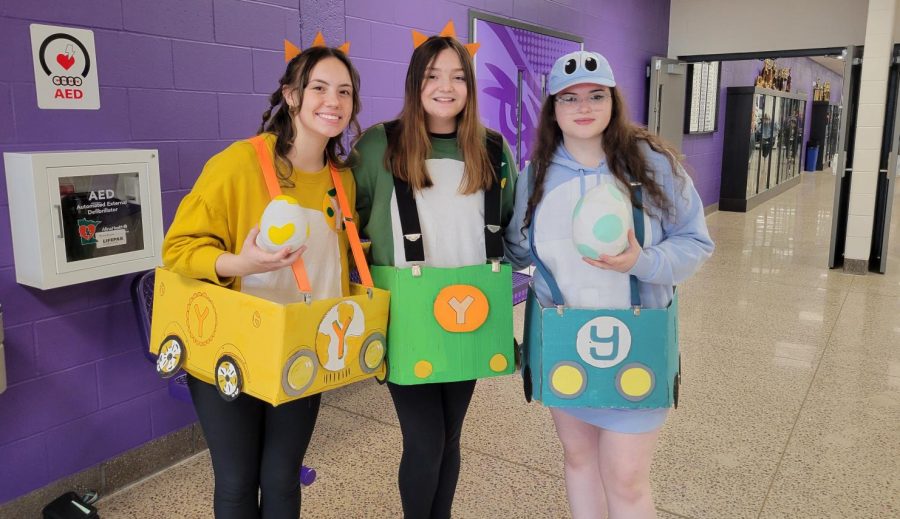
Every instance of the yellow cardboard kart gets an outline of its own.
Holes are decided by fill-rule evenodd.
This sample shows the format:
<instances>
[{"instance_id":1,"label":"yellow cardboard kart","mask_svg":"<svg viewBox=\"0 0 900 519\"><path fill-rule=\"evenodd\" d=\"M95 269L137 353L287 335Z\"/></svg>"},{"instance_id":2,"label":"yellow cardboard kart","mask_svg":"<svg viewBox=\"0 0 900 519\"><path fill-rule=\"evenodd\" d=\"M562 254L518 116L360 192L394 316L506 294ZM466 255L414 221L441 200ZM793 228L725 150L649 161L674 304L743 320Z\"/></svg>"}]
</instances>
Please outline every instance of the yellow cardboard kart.
<instances>
[{"instance_id":1,"label":"yellow cardboard kart","mask_svg":"<svg viewBox=\"0 0 900 519\"><path fill-rule=\"evenodd\" d=\"M243 392L275 405L373 377L383 380L385 372L386 335L390 293L374 287L339 174L332 166L332 175L362 285L351 283L351 293L347 297L313 301L308 296L304 302L281 304L216 285L185 277L162 268L156 270L150 352L158 355L157 372L166 379L183 369L197 378L215 385L225 400L232 400ZM270 154L260 138L250 140L256 145L271 198L281 195ZM301 292L311 293L305 270L300 259L293 269Z\"/></svg>"}]
</instances>

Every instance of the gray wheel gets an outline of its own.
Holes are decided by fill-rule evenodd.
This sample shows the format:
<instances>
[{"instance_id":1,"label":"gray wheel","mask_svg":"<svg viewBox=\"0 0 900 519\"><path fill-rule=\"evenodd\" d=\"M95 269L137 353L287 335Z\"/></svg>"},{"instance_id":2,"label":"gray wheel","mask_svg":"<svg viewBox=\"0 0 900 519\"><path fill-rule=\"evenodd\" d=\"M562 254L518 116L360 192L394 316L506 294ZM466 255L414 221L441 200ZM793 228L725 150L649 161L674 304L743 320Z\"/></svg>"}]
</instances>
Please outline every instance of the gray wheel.
<instances>
[{"instance_id":1,"label":"gray wheel","mask_svg":"<svg viewBox=\"0 0 900 519\"><path fill-rule=\"evenodd\" d=\"M239 365L231 356L225 355L220 358L216 365L215 376L216 386L223 399L227 401L232 401L240 395L243 383L242 374Z\"/></svg>"},{"instance_id":2,"label":"gray wheel","mask_svg":"<svg viewBox=\"0 0 900 519\"><path fill-rule=\"evenodd\" d=\"M167 379L176 374L183 366L186 355L186 351L182 339L176 335L169 335L163 341L160 347L156 362L156 368L157 372L162 378Z\"/></svg>"}]
</instances>

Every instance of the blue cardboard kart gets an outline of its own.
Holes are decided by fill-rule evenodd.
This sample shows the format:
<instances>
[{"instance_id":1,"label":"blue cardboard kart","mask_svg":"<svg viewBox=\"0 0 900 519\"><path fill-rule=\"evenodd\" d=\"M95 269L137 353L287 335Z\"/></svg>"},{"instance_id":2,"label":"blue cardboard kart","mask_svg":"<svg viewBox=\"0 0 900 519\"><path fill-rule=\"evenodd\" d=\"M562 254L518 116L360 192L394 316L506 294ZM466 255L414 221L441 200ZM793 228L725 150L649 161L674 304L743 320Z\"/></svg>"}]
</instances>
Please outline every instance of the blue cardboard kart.
<instances>
[{"instance_id":1,"label":"blue cardboard kart","mask_svg":"<svg viewBox=\"0 0 900 519\"><path fill-rule=\"evenodd\" d=\"M522 372L527 400L533 398L550 407L641 408L663 408L677 405L680 380L680 361L678 345L678 313L677 292L668 307L660 309L642 309L637 278L630 276L632 309L585 309L566 306L557 282L538 256L534 246L534 220L529 227L532 252L538 270L549 286L553 301L553 306L544 306L536 296L533 285L529 289L526 311ZM640 184L631 183L638 203L634 205L635 234L639 243L643 243L644 234Z\"/></svg>"}]
</instances>

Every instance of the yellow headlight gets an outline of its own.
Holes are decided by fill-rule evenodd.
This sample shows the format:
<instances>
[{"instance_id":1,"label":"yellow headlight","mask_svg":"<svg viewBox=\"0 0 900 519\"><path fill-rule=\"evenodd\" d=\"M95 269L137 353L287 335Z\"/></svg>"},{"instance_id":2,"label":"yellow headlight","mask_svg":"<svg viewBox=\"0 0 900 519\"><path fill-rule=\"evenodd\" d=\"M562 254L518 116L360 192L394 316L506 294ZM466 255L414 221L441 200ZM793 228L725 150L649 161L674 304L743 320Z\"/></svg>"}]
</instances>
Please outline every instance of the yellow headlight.
<instances>
[{"instance_id":1,"label":"yellow headlight","mask_svg":"<svg viewBox=\"0 0 900 519\"><path fill-rule=\"evenodd\" d=\"M633 401L641 400L650 394L654 386L654 377L652 371L644 365L635 363L624 366L617 376L617 388L626 399Z\"/></svg>"},{"instance_id":2,"label":"yellow headlight","mask_svg":"<svg viewBox=\"0 0 900 519\"><path fill-rule=\"evenodd\" d=\"M568 362L563 362L554 367L550 374L550 381L551 389L559 396L563 398L573 398L579 395L586 387L586 375L582 367L576 364Z\"/></svg>"},{"instance_id":3,"label":"yellow headlight","mask_svg":"<svg viewBox=\"0 0 900 519\"><path fill-rule=\"evenodd\" d=\"M433 371L433 367L430 362L425 360L421 360L416 363L414 367L414 373L417 377L422 379L426 378L431 375Z\"/></svg>"},{"instance_id":4,"label":"yellow headlight","mask_svg":"<svg viewBox=\"0 0 900 519\"><path fill-rule=\"evenodd\" d=\"M489 366L491 370L498 373L503 371L508 367L508 362L505 356L499 353L493 355L489 362Z\"/></svg>"},{"instance_id":5,"label":"yellow headlight","mask_svg":"<svg viewBox=\"0 0 900 519\"><path fill-rule=\"evenodd\" d=\"M384 343L380 340L374 340L367 347L364 354L364 364L371 370L375 370L381 363L384 357L385 350Z\"/></svg>"},{"instance_id":6,"label":"yellow headlight","mask_svg":"<svg viewBox=\"0 0 900 519\"><path fill-rule=\"evenodd\" d=\"M306 355L296 358L289 368L287 379L289 384L293 389L298 390L305 389L311 382L315 372L315 364L313 359Z\"/></svg>"}]
</instances>

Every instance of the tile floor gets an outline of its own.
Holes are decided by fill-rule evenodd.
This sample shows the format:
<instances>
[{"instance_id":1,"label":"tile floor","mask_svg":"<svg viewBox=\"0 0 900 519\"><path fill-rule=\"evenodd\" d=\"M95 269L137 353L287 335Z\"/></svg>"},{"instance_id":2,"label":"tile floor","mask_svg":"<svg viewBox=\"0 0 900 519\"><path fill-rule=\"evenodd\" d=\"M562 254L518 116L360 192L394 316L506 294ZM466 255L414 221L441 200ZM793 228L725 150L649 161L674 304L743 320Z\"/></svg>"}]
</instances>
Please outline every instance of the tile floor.
<instances>
[{"instance_id":1,"label":"tile floor","mask_svg":"<svg viewBox=\"0 0 900 519\"><path fill-rule=\"evenodd\" d=\"M717 212L707 218L718 251L701 272L681 288L681 343L684 361L683 400L662 431L652 477L659 518L900 518L900 223L900 189L895 198L888 274L856 277L827 268L834 177L827 173L805 174L800 185L745 214ZM518 375L479 382L463 434L463 466L454 508L455 518L560 518L568 515L562 476L561 451L548 412L538 405L525 405ZM364 382L326 395L306 462L318 470L318 481L303 490L304 518L400 517L396 473L402 438L386 387ZM105 519L128 518L211 517L212 476L208 454L203 453L101 501L98 508ZM516 308L520 328L523 308Z\"/></svg>"}]
</instances>

